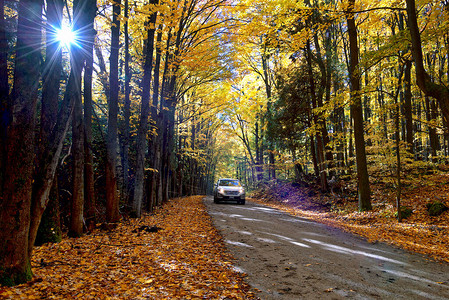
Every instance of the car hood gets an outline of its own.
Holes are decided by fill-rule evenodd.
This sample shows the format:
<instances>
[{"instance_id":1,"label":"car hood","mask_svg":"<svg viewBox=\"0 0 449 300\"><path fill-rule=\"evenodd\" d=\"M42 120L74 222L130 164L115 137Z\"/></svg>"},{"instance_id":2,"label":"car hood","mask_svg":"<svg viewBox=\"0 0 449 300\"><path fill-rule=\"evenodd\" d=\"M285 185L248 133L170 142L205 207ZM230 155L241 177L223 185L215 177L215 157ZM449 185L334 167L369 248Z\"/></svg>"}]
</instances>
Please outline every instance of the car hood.
<instances>
[{"instance_id":1,"label":"car hood","mask_svg":"<svg viewBox=\"0 0 449 300\"><path fill-rule=\"evenodd\" d=\"M221 188L226 191L239 191L242 187L226 186L218 186L218 188Z\"/></svg>"}]
</instances>

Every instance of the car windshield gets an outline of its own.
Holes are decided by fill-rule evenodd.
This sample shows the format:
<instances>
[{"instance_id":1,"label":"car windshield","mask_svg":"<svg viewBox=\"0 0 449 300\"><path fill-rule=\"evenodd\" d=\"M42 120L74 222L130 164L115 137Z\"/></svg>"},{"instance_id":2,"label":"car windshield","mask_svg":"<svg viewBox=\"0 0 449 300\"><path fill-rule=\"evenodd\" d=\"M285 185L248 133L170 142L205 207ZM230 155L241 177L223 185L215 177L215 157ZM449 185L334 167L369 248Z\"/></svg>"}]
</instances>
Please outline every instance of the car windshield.
<instances>
[{"instance_id":1,"label":"car windshield","mask_svg":"<svg viewBox=\"0 0 449 300\"><path fill-rule=\"evenodd\" d=\"M237 187L241 186L238 180L220 180L218 184L218 186L239 186Z\"/></svg>"}]
</instances>

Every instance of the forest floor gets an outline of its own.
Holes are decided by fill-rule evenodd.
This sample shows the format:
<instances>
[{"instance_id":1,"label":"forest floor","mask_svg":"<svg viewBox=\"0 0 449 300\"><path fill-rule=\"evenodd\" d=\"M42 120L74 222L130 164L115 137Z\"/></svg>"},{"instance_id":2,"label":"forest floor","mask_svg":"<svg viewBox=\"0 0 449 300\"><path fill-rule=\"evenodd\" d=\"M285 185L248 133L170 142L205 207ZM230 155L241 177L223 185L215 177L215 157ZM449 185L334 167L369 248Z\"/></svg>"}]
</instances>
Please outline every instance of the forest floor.
<instances>
[{"instance_id":1,"label":"forest floor","mask_svg":"<svg viewBox=\"0 0 449 300\"><path fill-rule=\"evenodd\" d=\"M213 226L202 202L203 195L172 200L152 215L146 215L140 219L132 219L124 221L111 230L103 230L99 228L80 238L64 238L62 242L55 244L47 244L35 248L32 260L34 278L31 282L10 288L0 287L0 299L200 299L252 299L254 295L244 281L243 275L233 268L232 259L226 250L221 237Z\"/></svg>"},{"instance_id":2,"label":"forest floor","mask_svg":"<svg viewBox=\"0 0 449 300\"><path fill-rule=\"evenodd\" d=\"M253 201L288 212L293 215L304 217L363 236L370 242L385 242L412 251L427 255L437 260L449 262L449 210L438 216L429 216L426 205L435 201L443 202L449 208L449 174L430 174L422 176L418 179L414 178L409 181L404 181L401 197L401 206L411 208L412 215L398 223L396 212L396 191L391 184L379 181L371 185L373 210L368 212L358 212L358 204L355 183L341 183L339 192L324 194L318 191L318 186L286 183L273 181L253 193Z\"/></svg>"}]
</instances>

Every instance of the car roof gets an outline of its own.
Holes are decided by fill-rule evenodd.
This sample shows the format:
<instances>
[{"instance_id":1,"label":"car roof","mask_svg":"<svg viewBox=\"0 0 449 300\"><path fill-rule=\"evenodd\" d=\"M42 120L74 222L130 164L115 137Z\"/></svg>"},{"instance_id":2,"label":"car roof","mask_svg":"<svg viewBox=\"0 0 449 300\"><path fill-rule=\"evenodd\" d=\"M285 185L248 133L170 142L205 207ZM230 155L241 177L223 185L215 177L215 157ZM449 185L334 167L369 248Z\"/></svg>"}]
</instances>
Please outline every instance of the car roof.
<instances>
[{"instance_id":1,"label":"car roof","mask_svg":"<svg viewBox=\"0 0 449 300\"><path fill-rule=\"evenodd\" d=\"M239 179L227 178L221 178L219 179L217 180L237 180Z\"/></svg>"}]
</instances>

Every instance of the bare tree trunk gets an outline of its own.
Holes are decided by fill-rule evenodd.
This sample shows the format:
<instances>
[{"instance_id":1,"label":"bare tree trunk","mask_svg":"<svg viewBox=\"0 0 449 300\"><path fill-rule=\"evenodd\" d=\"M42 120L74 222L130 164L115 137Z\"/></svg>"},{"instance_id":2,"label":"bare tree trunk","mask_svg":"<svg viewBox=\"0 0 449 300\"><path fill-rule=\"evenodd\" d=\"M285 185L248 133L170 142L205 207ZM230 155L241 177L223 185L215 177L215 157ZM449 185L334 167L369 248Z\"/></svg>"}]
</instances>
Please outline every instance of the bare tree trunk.
<instances>
[{"instance_id":1,"label":"bare tree trunk","mask_svg":"<svg viewBox=\"0 0 449 300\"><path fill-rule=\"evenodd\" d=\"M346 14L349 38L350 50L350 70L349 70L351 94L351 110L354 123L354 133L356 153L357 172L358 180L359 204L359 210L362 211L371 210L370 190L365 148L363 119L363 113L360 95L359 96L360 86L359 55L357 32L355 21L355 16L353 12L354 8L355 0L349 0L348 11Z\"/></svg>"},{"instance_id":2,"label":"bare tree trunk","mask_svg":"<svg viewBox=\"0 0 449 300\"><path fill-rule=\"evenodd\" d=\"M150 111L150 93L151 85L150 87L152 73L155 27L154 25L157 17L157 12L153 12L149 17L150 29L148 29L148 35L146 43L146 47L144 71L144 76L142 82L142 89L141 112L140 122L137 135L137 144L136 149L137 153L136 162L136 167L135 186L132 210L136 217L140 217L144 191L144 181L145 157L146 137L148 129L148 119ZM150 4L157 4L159 0L152 0Z\"/></svg>"},{"instance_id":3,"label":"bare tree trunk","mask_svg":"<svg viewBox=\"0 0 449 300\"><path fill-rule=\"evenodd\" d=\"M256 165L255 170L256 168L256 173L257 181L262 181L263 179L263 160L262 139L259 133L262 130L259 130L259 120L257 120L255 124L255 137L256 157Z\"/></svg>"},{"instance_id":4,"label":"bare tree trunk","mask_svg":"<svg viewBox=\"0 0 449 300\"><path fill-rule=\"evenodd\" d=\"M96 32L93 27L94 20L96 12L96 0L90 0L88 5L83 10L86 20L86 24L88 24L86 38L86 62L84 76L84 113L85 135L84 147L85 163L84 169L85 171L84 177L85 191L85 217L88 230L92 230L96 223L96 216L94 180L93 154L92 149L92 120L93 112L92 89L93 59L93 50Z\"/></svg>"},{"instance_id":5,"label":"bare tree trunk","mask_svg":"<svg viewBox=\"0 0 449 300\"><path fill-rule=\"evenodd\" d=\"M57 176L55 176L49 195L49 200L41 219L34 243L36 245L41 245L45 243L56 243L62 241L62 232L60 218L58 181Z\"/></svg>"},{"instance_id":6,"label":"bare tree trunk","mask_svg":"<svg viewBox=\"0 0 449 300\"><path fill-rule=\"evenodd\" d=\"M69 236L77 237L83 235L84 219L84 139L84 121L81 94L81 77L87 52L90 47L88 44L92 39L92 28L90 24L93 12L91 10L95 10L95 4L90 3L85 0L78 0L74 2L74 20L76 20L74 27L75 32L81 28L90 28L81 39L82 47L72 47L72 68L69 80L68 94L69 98L73 97L74 105L73 111L72 126L73 175L72 180L73 189L72 193L71 214L69 229ZM86 13L85 9L88 9L88 13Z\"/></svg>"},{"instance_id":7,"label":"bare tree trunk","mask_svg":"<svg viewBox=\"0 0 449 300\"><path fill-rule=\"evenodd\" d=\"M411 80L411 68L412 64L411 61L407 61L405 67L405 76L404 81L405 86L404 95L404 115L406 122L406 135L407 149L409 153L414 154L414 135L413 131L412 110L412 103Z\"/></svg>"},{"instance_id":8,"label":"bare tree trunk","mask_svg":"<svg viewBox=\"0 0 449 300\"><path fill-rule=\"evenodd\" d=\"M428 133L429 141L428 148L430 148L431 160L432 162L436 162L435 161L437 146L437 136L435 127L428 125ZM426 117L426 121L430 124L432 119L434 115L435 105L433 100L431 101L428 96L424 96L425 100L426 112L425 111Z\"/></svg>"},{"instance_id":9,"label":"bare tree trunk","mask_svg":"<svg viewBox=\"0 0 449 300\"><path fill-rule=\"evenodd\" d=\"M317 153L315 143L315 138L314 134L309 136L310 140L310 151L312 156L312 160L315 176L317 182L320 183L320 171L318 165Z\"/></svg>"},{"instance_id":10,"label":"bare tree trunk","mask_svg":"<svg viewBox=\"0 0 449 300\"><path fill-rule=\"evenodd\" d=\"M97 57L100 70L99 78L101 82L103 87L104 93L107 99L107 103L111 102L110 101L110 84L108 80L109 77L107 72L106 67L105 61L103 56L102 51L97 43L94 44L94 49Z\"/></svg>"},{"instance_id":11,"label":"bare tree trunk","mask_svg":"<svg viewBox=\"0 0 449 300\"><path fill-rule=\"evenodd\" d=\"M8 102L9 91L8 76L8 67L7 63L8 49L9 49L8 44L6 37L6 32L4 14L4 0L0 0L0 195L2 194L3 178L4 178L3 173L6 163L5 159L6 157L6 149L7 141L6 130L8 126L9 121Z\"/></svg>"},{"instance_id":12,"label":"bare tree trunk","mask_svg":"<svg viewBox=\"0 0 449 300\"><path fill-rule=\"evenodd\" d=\"M324 151L325 151L322 133L322 130L318 130L315 133L317 143L316 148L316 155L319 173L320 186L322 191L327 191L328 189L326 166ZM312 107L312 110L313 123L319 127L324 124L323 120L320 120L321 116L318 116L313 110L317 108L317 98L315 84L313 74L312 61L312 57L310 45L310 41L307 41L306 57L308 66L309 84Z\"/></svg>"},{"instance_id":13,"label":"bare tree trunk","mask_svg":"<svg viewBox=\"0 0 449 300\"><path fill-rule=\"evenodd\" d=\"M155 132L159 131L158 130L158 114L159 100L160 71L161 57L162 33L163 25L161 24L158 29L158 32L156 40L156 53L154 69L153 82L153 96L151 110L151 117ZM149 159L150 167L153 169L150 173L149 180L149 191L148 200L150 204L150 211L157 205L157 186L156 184L159 171L156 166L157 148L158 146L159 136L154 134L149 142Z\"/></svg>"},{"instance_id":14,"label":"bare tree trunk","mask_svg":"<svg viewBox=\"0 0 449 300\"><path fill-rule=\"evenodd\" d=\"M111 44L110 67L110 96L108 104L109 106L108 122L107 143L106 176L106 222L117 222L120 220L119 205L119 199L117 195L117 133L118 127L117 123L118 111L119 86L118 73L119 44L120 22L119 17L121 9L121 0L113 2L113 19L111 29Z\"/></svg>"},{"instance_id":15,"label":"bare tree trunk","mask_svg":"<svg viewBox=\"0 0 449 300\"><path fill-rule=\"evenodd\" d=\"M41 117L40 142L38 145L38 161L42 162L46 151L48 151L48 145L50 141L52 131L57 122L59 101L60 80L62 69L62 50L60 46L49 38L47 38L46 47L46 58L43 76ZM52 187L53 191L49 193L50 199L45 199L48 204L46 211L42 216L42 220L38 230L40 243L59 241L61 240L61 231L59 219L59 205L57 187ZM63 2L58 0L51 0L47 2L47 22L57 28L60 27L62 18ZM35 182L39 182L42 177L41 164L36 168L35 177ZM47 35L54 34L54 29L46 28ZM32 225L34 216L39 211L32 211ZM58 184L56 179L53 185Z\"/></svg>"},{"instance_id":16,"label":"bare tree trunk","mask_svg":"<svg viewBox=\"0 0 449 300\"><path fill-rule=\"evenodd\" d=\"M72 185L73 189L72 192L71 215L68 235L72 237L78 237L83 234L84 216L84 139L84 128L81 93L80 89L81 83L81 70L75 74L77 85L78 86L74 106L72 121L72 149L73 153L72 178Z\"/></svg>"},{"instance_id":17,"label":"bare tree trunk","mask_svg":"<svg viewBox=\"0 0 449 300\"><path fill-rule=\"evenodd\" d=\"M41 54L38 50L41 43L41 28L42 0L21 0L19 4L18 22L13 91L10 101L11 122L7 129L7 143L6 160L7 164L4 168L4 175L0 198L0 252L0 285L13 285L25 282L31 279L32 275L30 260L29 232L32 192L32 181L35 152L35 120L41 64Z\"/></svg>"},{"instance_id":18,"label":"bare tree trunk","mask_svg":"<svg viewBox=\"0 0 449 300\"><path fill-rule=\"evenodd\" d=\"M272 95L270 79L268 62L268 58L266 52L262 56L263 78L265 85L266 94L267 98L267 111L266 115L267 119L266 121L269 129L268 131L271 132L270 127L273 126L272 121L272 114L271 107ZM275 179L276 177L275 161L274 152L274 145L273 138L270 133L267 136L269 149L268 153L269 161L269 167L268 169L269 179ZM266 49L264 47L264 52Z\"/></svg>"},{"instance_id":19,"label":"bare tree trunk","mask_svg":"<svg viewBox=\"0 0 449 300\"><path fill-rule=\"evenodd\" d=\"M123 142L123 155L122 159L123 171L123 176L122 199L124 203L129 203L129 195L130 191L129 180L129 155L130 133L130 107L131 103L130 98L131 89L130 88L131 74L129 64L130 59L129 48L129 28L128 23L129 5L129 1L125 0L124 10L125 24L124 22L125 58L125 85L124 92L125 94L124 107Z\"/></svg>"}]
</instances>

